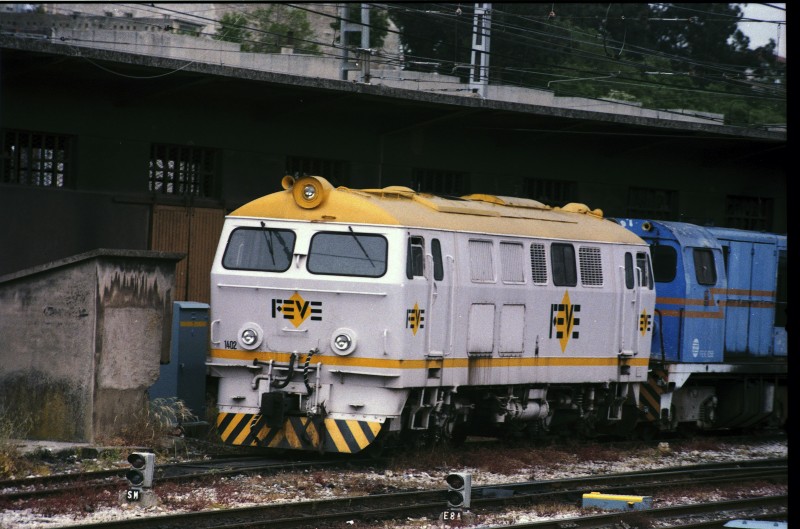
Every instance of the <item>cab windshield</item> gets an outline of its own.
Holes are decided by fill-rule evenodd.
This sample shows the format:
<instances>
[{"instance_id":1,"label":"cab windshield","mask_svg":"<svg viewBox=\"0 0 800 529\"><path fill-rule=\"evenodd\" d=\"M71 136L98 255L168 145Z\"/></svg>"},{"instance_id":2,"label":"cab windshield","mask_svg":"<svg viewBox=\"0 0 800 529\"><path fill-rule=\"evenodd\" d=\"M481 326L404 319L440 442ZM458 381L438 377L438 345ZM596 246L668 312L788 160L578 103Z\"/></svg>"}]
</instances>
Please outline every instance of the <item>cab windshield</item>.
<instances>
[{"instance_id":1,"label":"cab windshield","mask_svg":"<svg viewBox=\"0 0 800 529\"><path fill-rule=\"evenodd\" d=\"M275 272L282 272L287 270L291 264L295 241L295 234L291 230L264 228L237 228L231 234L222 259L222 265L228 269Z\"/></svg>"},{"instance_id":2,"label":"cab windshield","mask_svg":"<svg viewBox=\"0 0 800 529\"><path fill-rule=\"evenodd\" d=\"M336 275L370 277L380 277L385 274L387 263L387 241L383 236L374 234L357 233L352 230L348 232L321 232L314 235L311 240L307 265L308 271L314 274Z\"/></svg>"}]
</instances>

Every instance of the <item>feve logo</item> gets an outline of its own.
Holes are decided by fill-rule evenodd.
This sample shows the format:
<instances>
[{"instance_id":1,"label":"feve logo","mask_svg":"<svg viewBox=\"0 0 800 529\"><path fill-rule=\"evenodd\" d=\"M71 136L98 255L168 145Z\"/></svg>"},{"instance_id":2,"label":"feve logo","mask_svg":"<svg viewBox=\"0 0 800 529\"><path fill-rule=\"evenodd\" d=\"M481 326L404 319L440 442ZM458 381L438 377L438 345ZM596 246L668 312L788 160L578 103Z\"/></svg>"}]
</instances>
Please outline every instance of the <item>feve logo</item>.
<instances>
[{"instance_id":1,"label":"feve logo","mask_svg":"<svg viewBox=\"0 0 800 529\"><path fill-rule=\"evenodd\" d=\"M571 338L579 339L579 331L575 329L580 323L580 318L575 315L581 310L581 305L571 305L568 290L565 294L560 304L551 304L551 309L550 318L551 322L550 329L550 338L552 339L555 330L555 338L559 340L562 352L564 352L568 343Z\"/></svg>"},{"instance_id":2,"label":"feve logo","mask_svg":"<svg viewBox=\"0 0 800 529\"><path fill-rule=\"evenodd\" d=\"M272 299L272 318L278 317L278 313L281 313L284 319L289 320L295 327L299 327L309 316L312 321L322 321L322 302L318 301L306 301L296 291L290 298L286 299Z\"/></svg>"},{"instance_id":3,"label":"feve logo","mask_svg":"<svg viewBox=\"0 0 800 529\"><path fill-rule=\"evenodd\" d=\"M424 328L424 316L425 310L418 307L418 303L415 303L415 306L411 309L407 309L406 322L406 328L411 328L413 336L415 335L419 329Z\"/></svg>"},{"instance_id":4,"label":"feve logo","mask_svg":"<svg viewBox=\"0 0 800 529\"><path fill-rule=\"evenodd\" d=\"M651 330L652 315L647 314L645 309L643 310L640 316L639 321L639 330L642 336Z\"/></svg>"}]
</instances>

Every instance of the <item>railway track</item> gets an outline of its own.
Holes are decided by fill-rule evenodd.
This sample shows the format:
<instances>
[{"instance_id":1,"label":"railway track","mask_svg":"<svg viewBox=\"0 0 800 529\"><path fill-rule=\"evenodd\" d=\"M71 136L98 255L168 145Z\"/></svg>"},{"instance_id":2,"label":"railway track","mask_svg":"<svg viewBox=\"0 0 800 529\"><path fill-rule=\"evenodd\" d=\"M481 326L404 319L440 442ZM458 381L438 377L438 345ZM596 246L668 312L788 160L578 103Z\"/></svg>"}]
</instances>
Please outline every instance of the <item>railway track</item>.
<instances>
[{"instance_id":1,"label":"railway track","mask_svg":"<svg viewBox=\"0 0 800 529\"><path fill-rule=\"evenodd\" d=\"M84 528L192 528L197 529L259 527L319 527L347 520L372 520L403 519L414 516L436 517L446 507L444 490L421 491L274 504L252 507L137 518L99 524L84 524ZM710 484L738 483L757 480L785 481L788 477L788 464L785 458L780 459L714 464L597 476L472 487L472 507L474 511L510 508L515 506L557 502L575 505L583 493L591 491L615 493L654 491ZM682 511L675 507L608 515L598 515L597 520L611 520L626 515L667 517L669 513L680 518L694 512L752 512L758 509L787 509L788 499L785 495L730 502L685 506ZM580 524L574 526L560 518L558 528L600 527ZM532 527L546 527L546 525L524 525Z\"/></svg>"},{"instance_id":2,"label":"railway track","mask_svg":"<svg viewBox=\"0 0 800 529\"><path fill-rule=\"evenodd\" d=\"M375 459L349 459L345 461L340 457L319 458L310 460L298 460L272 459L256 456L234 458L226 457L215 459L157 465L155 479L159 483L168 483L198 481L205 478L260 473L275 473L285 471L309 469L356 467L363 464L375 464ZM89 491L93 489L108 489L110 485L126 486L124 479L127 468L82 473L50 475L13 480L0 481L0 498L0 506L10 501L79 491Z\"/></svg>"},{"instance_id":3,"label":"railway track","mask_svg":"<svg viewBox=\"0 0 800 529\"><path fill-rule=\"evenodd\" d=\"M773 496L696 504L665 507L643 511L583 516L568 518L562 518L540 522L521 523L508 526L517 529L598 529L631 526L630 521L635 521L639 527L653 527L656 521L661 529L712 529L721 528L727 522L733 519L755 516L762 520L785 520L788 515L788 495Z\"/></svg>"}]
</instances>

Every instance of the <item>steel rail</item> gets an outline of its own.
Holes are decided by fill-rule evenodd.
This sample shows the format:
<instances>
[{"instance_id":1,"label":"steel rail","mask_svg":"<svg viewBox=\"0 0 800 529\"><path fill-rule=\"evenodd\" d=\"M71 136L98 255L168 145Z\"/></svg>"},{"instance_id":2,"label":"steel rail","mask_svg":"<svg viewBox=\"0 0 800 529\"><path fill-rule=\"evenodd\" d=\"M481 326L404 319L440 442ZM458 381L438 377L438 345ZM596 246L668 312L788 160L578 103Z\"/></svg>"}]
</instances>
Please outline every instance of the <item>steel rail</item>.
<instances>
[{"instance_id":1,"label":"steel rail","mask_svg":"<svg viewBox=\"0 0 800 529\"><path fill-rule=\"evenodd\" d=\"M87 528L107 527L112 528L168 527L172 529L184 527L196 529L218 527L303 527L308 524L317 525L326 521L359 518L377 519L396 518L442 512L446 507L444 490L422 491L274 504L270 505L132 519L81 526ZM613 482L619 475L609 475L602 477L582 478L473 487L472 506L492 509L517 504L528 504L545 501L562 501L574 504L589 483L593 492L605 478L607 487L617 489ZM642 478L652 480L639 485L653 490L698 483L695 475L696 469L685 472L681 481L675 481L653 478L659 473L641 474ZM730 468L727 476L714 476L714 482L741 482L743 475L752 475L750 470ZM759 476L783 479L788 478L788 466L784 465L771 468L771 475L759 470ZM670 469L666 474L678 474L678 470ZM621 488L633 486L630 481ZM622 474L627 481L631 475ZM573 488L565 488L569 483Z\"/></svg>"},{"instance_id":2,"label":"steel rail","mask_svg":"<svg viewBox=\"0 0 800 529\"><path fill-rule=\"evenodd\" d=\"M155 480L161 483L200 480L204 478L269 472L273 473L303 469L332 467L355 466L363 464L375 464L375 459L347 459L337 458L287 462L255 456L229 459L190 461L156 466ZM64 474L0 481L0 490L8 491L0 494L0 502L36 497L43 497L72 492L79 490L84 492L91 489L102 489L107 490L110 482L124 479L127 468L115 469L82 473ZM66 483L69 485L52 487L49 485L62 485Z\"/></svg>"}]
</instances>

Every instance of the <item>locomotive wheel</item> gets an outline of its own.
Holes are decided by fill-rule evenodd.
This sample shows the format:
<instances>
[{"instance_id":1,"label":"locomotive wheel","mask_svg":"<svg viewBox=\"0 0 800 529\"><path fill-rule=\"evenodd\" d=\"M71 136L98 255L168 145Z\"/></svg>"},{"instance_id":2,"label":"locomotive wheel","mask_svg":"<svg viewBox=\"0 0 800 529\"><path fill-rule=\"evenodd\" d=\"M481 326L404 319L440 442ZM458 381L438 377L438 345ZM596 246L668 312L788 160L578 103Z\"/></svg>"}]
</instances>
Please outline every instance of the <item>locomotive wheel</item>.
<instances>
[{"instance_id":1,"label":"locomotive wheel","mask_svg":"<svg viewBox=\"0 0 800 529\"><path fill-rule=\"evenodd\" d=\"M644 441L651 441L659 436L659 432L657 428L654 424L648 423L640 423L635 427L634 437L639 440Z\"/></svg>"},{"instance_id":2,"label":"locomotive wheel","mask_svg":"<svg viewBox=\"0 0 800 529\"><path fill-rule=\"evenodd\" d=\"M383 457L397 448L400 442L400 437L398 432L390 432L381 432L375 440L368 446L364 449L363 453L370 458L378 459Z\"/></svg>"},{"instance_id":3,"label":"locomotive wheel","mask_svg":"<svg viewBox=\"0 0 800 529\"><path fill-rule=\"evenodd\" d=\"M456 422L455 424L451 424L448 430L446 437L448 444L453 447L460 447L465 443L468 431L467 424L464 422Z\"/></svg>"}]
</instances>

